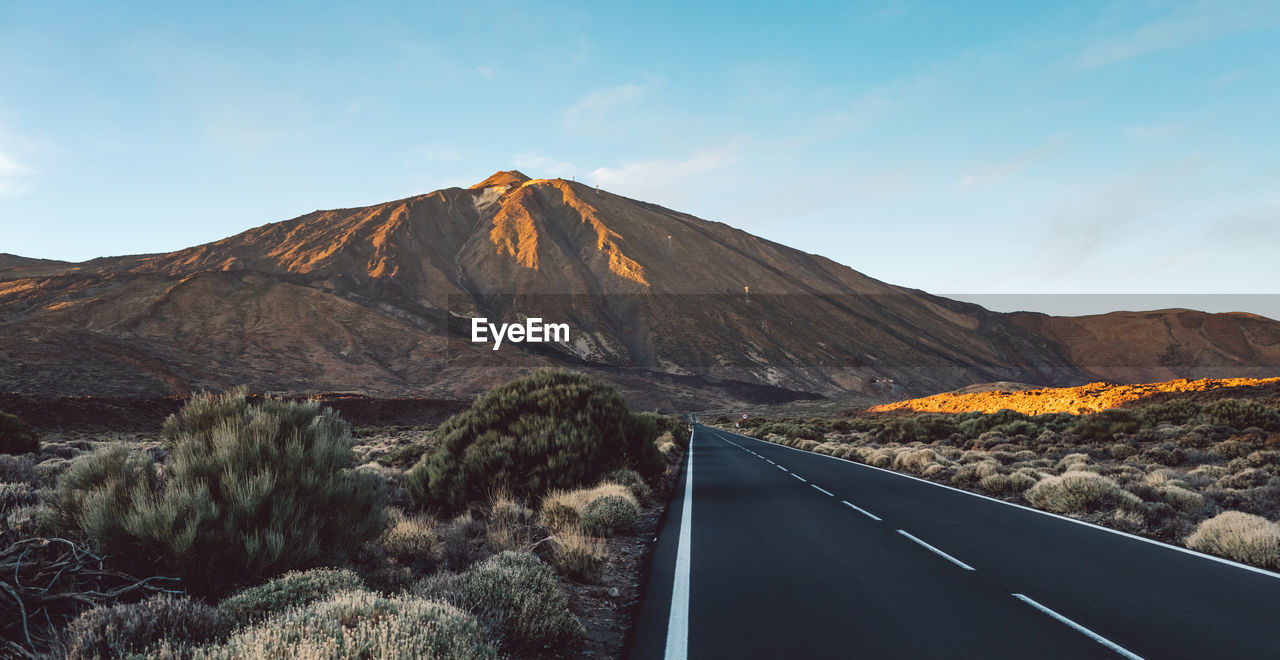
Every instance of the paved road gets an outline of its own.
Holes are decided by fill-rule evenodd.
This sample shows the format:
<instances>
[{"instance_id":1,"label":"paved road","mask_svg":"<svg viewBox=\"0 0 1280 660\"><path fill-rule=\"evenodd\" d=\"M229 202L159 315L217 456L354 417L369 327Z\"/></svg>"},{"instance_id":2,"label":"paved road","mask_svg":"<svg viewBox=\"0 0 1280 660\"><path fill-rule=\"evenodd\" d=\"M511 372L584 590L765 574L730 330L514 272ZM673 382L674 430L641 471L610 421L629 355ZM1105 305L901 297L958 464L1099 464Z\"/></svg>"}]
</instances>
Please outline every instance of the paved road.
<instances>
[{"instance_id":1,"label":"paved road","mask_svg":"<svg viewBox=\"0 0 1280 660\"><path fill-rule=\"evenodd\" d=\"M1232 564L884 471L700 426L658 542L630 650L633 658L834 658L838 657L947 658L1280 658L1280 576Z\"/></svg>"}]
</instances>

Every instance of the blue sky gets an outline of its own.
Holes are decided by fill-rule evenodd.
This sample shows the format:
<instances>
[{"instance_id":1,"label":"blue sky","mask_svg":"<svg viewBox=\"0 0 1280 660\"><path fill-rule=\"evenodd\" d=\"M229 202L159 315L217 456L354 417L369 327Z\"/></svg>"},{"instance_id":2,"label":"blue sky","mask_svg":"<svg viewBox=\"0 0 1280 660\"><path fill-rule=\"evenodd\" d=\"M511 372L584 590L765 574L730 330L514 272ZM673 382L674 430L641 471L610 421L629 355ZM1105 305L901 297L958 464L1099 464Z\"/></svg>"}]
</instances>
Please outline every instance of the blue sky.
<instances>
[{"instance_id":1,"label":"blue sky","mask_svg":"<svg viewBox=\"0 0 1280 660\"><path fill-rule=\"evenodd\" d=\"M365 205L481 180L497 169L517 168L532 176L576 178L821 254L882 280L1002 306L1075 313L1162 303L1280 315L1280 6L1274 2L840 2L756 8L744 3L384 3L118 3L0 2L0 252L63 259L179 249L322 208Z\"/></svg>"}]
</instances>

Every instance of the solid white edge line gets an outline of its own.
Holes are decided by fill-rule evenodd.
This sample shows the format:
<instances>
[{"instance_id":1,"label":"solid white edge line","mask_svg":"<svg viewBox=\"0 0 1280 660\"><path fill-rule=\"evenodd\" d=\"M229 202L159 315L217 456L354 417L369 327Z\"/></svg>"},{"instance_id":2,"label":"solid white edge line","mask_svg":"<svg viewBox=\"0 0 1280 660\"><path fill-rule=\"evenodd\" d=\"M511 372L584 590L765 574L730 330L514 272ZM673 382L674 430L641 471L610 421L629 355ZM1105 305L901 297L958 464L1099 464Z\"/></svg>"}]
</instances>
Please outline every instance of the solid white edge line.
<instances>
[{"instance_id":1,"label":"solid white edge line","mask_svg":"<svg viewBox=\"0 0 1280 660\"><path fill-rule=\"evenodd\" d=\"M903 530L899 529L898 532L909 539L929 550L946 559L965 570L974 571L975 569L961 561Z\"/></svg>"},{"instance_id":2,"label":"solid white edge line","mask_svg":"<svg viewBox=\"0 0 1280 660\"><path fill-rule=\"evenodd\" d=\"M828 496L832 496L834 495L830 492L814 484L810 484L811 486L812 487L825 494Z\"/></svg>"},{"instance_id":3,"label":"solid white edge line","mask_svg":"<svg viewBox=\"0 0 1280 660\"><path fill-rule=\"evenodd\" d=\"M792 476L803 482L807 483L807 480L794 473L791 473L791 477Z\"/></svg>"},{"instance_id":4,"label":"solid white edge line","mask_svg":"<svg viewBox=\"0 0 1280 660\"><path fill-rule=\"evenodd\" d=\"M685 660L688 655L689 605L691 558L691 544L693 469L692 460L694 436L696 432L696 425L695 430L691 430L686 469L686 480L672 591L665 652L665 660Z\"/></svg>"},{"instance_id":5,"label":"solid white edge line","mask_svg":"<svg viewBox=\"0 0 1280 660\"><path fill-rule=\"evenodd\" d=\"M1014 597L1094 640L1118 654L1131 660L1143 660L1141 656L1135 654L1079 624L1065 617L1022 594L1014 593Z\"/></svg>"},{"instance_id":6,"label":"solid white edge line","mask_svg":"<svg viewBox=\"0 0 1280 660\"><path fill-rule=\"evenodd\" d=\"M847 501L843 500L842 499L842 503L851 508L866 516L871 518L876 521L881 521L882 519L867 511Z\"/></svg>"},{"instance_id":7,"label":"solid white edge line","mask_svg":"<svg viewBox=\"0 0 1280 660\"><path fill-rule=\"evenodd\" d=\"M1061 515L1006 501L939 483L911 475L814 452L810 452L734 433L742 437L751 439L764 444L846 463L862 468L878 471L938 487L1042 515L1054 518L1172 550L1200 558L1249 571L1280 580L1280 574L1227 559L1210 555L1182 547L1117 530Z\"/></svg>"}]
</instances>

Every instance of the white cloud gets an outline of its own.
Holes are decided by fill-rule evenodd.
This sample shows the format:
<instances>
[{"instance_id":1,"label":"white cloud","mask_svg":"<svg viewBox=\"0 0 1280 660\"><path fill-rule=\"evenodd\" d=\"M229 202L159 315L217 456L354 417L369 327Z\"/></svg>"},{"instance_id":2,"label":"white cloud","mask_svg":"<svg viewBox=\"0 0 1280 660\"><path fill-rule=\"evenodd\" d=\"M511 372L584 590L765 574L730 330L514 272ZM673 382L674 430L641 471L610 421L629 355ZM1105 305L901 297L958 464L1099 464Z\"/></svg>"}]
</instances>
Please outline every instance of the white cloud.
<instances>
[{"instance_id":1,"label":"white cloud","mask_svg":"<svg viewBox=\"0 0 1280 660\"><path fill-rule=\"evenodd\" d=\"M1094 40L1085 45L1076 58L1077 67L1083 69L1098 68L1165 50L1179 49L1243 31L1273 27L1280 23L1280 15L1273 4L1264 2L1253 6L1225 8L1214 3L1200 4L1193 9L1146 23L1126 32Z\"/></svg>"},{"instance_id":2,"label":"white cloud","mask_svg":"<svg viewBox=\"0 0 1280 660\"><path fill-rule=\"evenodd\" d=\"M566 128L572 131L592 131L608 123L612 117L626 111L627 105L648 95L652 88L651 84L628 83L620 85L592 91L563 113L563 121Z\"/></svg>"},{"instance_id":3,"label":"white cloud","mask_svg":"<svg viewBox=\"0 0 1280 660\"><path fill-rule=\"evenodd\" d=\"M496 75L496 70L489 66L479 65L474 68L477 74L486 80L492 80Z\"/></svg>"},{"instance_id":4,"label":"white cloud","mask_svg":"<svg viewBox=\"0 0 1280 660\"><path fill-rule=\"evenodd\" d=\"M608 190L661 203L672 203L672 199L680 197L678 191L694 186L700 177L737 163L747 141L744 137L737 137L721 145L697 151L686 158L677 160L663 159L634 162L616 168L606 167L595 168L587 177L588 181Z\"/></svg>"}]
</instances>

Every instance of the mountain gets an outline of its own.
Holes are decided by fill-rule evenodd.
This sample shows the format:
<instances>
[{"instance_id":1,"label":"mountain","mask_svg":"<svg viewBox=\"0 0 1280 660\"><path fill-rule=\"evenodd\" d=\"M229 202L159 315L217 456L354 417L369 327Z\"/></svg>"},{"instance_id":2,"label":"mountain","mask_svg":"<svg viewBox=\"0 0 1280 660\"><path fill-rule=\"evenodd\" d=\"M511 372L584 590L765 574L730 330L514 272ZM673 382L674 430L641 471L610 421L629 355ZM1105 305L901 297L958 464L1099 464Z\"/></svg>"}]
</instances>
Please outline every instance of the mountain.
<instances>
[{"instance_id":1,"label":"mountain","mask_svg":"<svg viewBox=\"0 0 1280 660\"><path fill-rule=\"evenodd\" d=\"M244 383L261 390L300 393L338 391L380 396L465 396L534 367L567 366L609 377L642 405L671 407L698 401L779 400L891 389L929 394L977 382L1016 381L1048 386L1086 383L1114 352L1136 380L1145 368L1194 378L1202 368L1241 367L1276 371L1277 323L1257 317L1200 314L1200 330L1189 329L1157 347L1147 319L1119 321L1002 314L876 280L825 258L804 253L730 227L563 179L538 179L503 171L468 189L453 188L368 207L314 212L178 252L96 259L76 264L2 256L0 268L0 389L41 395L160 396ZM471 317L510 322L533 317L570 326L570 341L562 344L505 343L500 350L470 341ZM1200 350L1179 351L1182 336L1196 336ZM1160 312L1179 320L1185 312Z\"/></svg>"}]
</instances>

